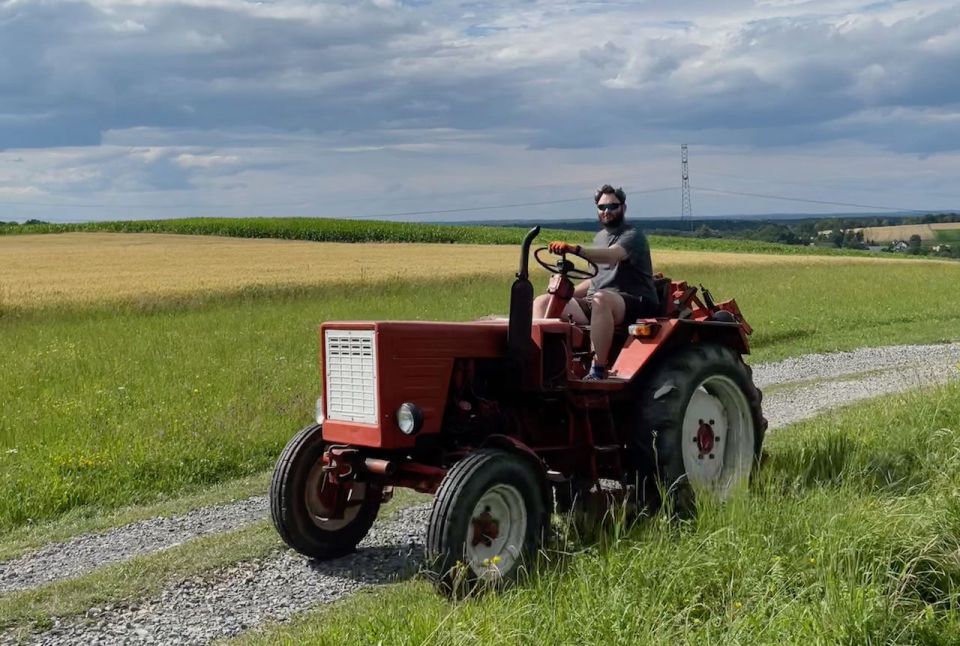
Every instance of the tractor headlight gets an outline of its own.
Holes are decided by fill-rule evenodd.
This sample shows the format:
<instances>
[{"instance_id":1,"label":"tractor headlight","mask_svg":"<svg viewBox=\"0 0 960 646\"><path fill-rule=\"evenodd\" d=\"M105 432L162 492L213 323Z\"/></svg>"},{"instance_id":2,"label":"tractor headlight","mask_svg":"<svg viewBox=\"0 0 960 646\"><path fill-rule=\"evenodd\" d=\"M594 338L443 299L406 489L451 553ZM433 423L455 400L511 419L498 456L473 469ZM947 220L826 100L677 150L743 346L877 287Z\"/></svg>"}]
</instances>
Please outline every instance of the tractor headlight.
<instances>
[{"instance_id":1,"label":"tractor headlight","mask_svg":"<svg viewBox=\"0 0 960 646\"><path fill-rule=\"evenodd\" d=\"M316 400L315 409L315 419L318 424L323 424L325 419L324 414L323 403L322 396Z\"/></svg>"},{"instance_id":2,"label":"tractor headlight","mask_svg":"<svg viewBox=\"0 0 960 646\"><path fill-rule=\"evenodd\" d=\"M421 429L423 421L423 415L421 410L415 404L407 402L402 404L397 410L396 417L398 426L402 433L408 435L412 435L416 433Z\"/></svg>"}]
</instances>

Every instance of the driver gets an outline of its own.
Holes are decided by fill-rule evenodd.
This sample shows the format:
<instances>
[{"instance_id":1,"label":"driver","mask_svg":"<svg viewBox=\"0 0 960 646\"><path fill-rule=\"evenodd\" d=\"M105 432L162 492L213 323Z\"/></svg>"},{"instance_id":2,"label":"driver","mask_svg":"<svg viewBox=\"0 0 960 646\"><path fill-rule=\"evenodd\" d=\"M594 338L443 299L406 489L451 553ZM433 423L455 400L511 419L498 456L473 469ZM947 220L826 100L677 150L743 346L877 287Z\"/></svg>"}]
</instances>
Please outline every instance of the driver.
<instances>
[{"instance_id":1,"label":"driver","mask_svg":"<svg viewBox=\"0 0 960 646\"><path fill-rule=\"evenodd\" d=\"M549 243L549 250L555 254L573 253L598 264L598 274L592 278L582 281L575 287L574 298L568 303L561 316L582 325L590 324L594 359L587 379L594 380L604 379L607 375L607 365L615 327L625 321L632 322L639 318L656 316L660 308L653 278L652 263L648 242L643 233L625 221L626 195L622 189L605 184L596 191L594 197L601 229L594 238L592 246L588 247L557 241ZM533 318L544 318L551 297L546 293L534 301Z\"/></svg>"}]
</instances>

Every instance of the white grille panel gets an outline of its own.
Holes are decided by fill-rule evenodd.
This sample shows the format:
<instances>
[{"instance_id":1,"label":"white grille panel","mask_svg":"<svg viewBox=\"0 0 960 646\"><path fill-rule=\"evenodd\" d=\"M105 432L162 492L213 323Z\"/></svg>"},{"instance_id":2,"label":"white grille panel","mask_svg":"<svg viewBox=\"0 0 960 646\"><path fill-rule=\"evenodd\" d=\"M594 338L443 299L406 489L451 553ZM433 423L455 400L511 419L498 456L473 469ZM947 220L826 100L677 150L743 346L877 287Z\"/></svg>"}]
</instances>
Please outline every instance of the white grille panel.
<instances>
[{"instance_id":1,"label":"white grille panel","mask_svg":"<svg viewBox=\"0 0 960 646\"><path fill-rule=\"evenodd\" d=\"M374 342L374 332L370 330L325 330L326 416L330 420L372 423L377 423L376 396L377 390L376 357Z\"/></svg>"}]
</instances>

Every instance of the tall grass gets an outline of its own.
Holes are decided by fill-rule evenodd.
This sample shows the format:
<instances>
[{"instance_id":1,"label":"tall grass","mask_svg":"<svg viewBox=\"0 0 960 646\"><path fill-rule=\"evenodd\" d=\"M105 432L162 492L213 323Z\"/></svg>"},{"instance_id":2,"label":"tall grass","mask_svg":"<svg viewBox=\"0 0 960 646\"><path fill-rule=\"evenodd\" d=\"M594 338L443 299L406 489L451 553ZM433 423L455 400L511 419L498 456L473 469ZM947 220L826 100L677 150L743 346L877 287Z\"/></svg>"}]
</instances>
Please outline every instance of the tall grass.
<instances>
[{"instance_id":1,"label":"tall grass","mask_svg":"<svg viewBox=\"0 0 960 646\"><path fill-rule=\"evenodd\" d=\"M399 584L307 616L292 626L278 627L244 639L243 643L298 643L481 644L504 639L512 643L573 644L955 644L960 640L960 384L931 392L885 399L773 433L767 442L770 456L751 492L724 506L704 503L693 521L677 522L660 515L641 520L632 530L570 556L556 555L524 584L508 592L457 603L444 601L421 582Z\"/></svg>"},{"instance_id":2,"label":"tall grass","mask_svg":"<svg viewBox=\"0 0 960 646\"><path fill-rule=\"evenodd\" d=\"M264 290L93 308L9 310L0 320L0 472L0 532L81 508L96 510L147 501L270 468L284 444L309 419L318 390L316 325L327 319L410 319L463 320L507 311L510 277L396 283L368 283L272 291ZM809 352L893 343L958 339L959 300L939 298L958 285L960 266L920 263L885 265L883 281L869 265L747 266L674 265L662 268L675 276L707 284L721 300L735 295L754 328L755 361Z\"/></svg>"}]
</instances>

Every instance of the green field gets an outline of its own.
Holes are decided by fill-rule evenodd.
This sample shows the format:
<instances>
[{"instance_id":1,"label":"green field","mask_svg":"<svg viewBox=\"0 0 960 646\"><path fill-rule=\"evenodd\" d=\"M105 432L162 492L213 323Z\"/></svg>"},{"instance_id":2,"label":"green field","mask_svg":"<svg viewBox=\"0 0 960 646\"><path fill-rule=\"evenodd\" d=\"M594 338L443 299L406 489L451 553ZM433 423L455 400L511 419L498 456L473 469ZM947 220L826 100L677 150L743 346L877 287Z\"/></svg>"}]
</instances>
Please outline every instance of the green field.
<instances>
[{"instance_id":1,"label":"green field","mask_svg":"<svg viewBox=\"0 0 960 646\"><path fill-rule=\"evenodd\" d=\"M327 242L406 242L496 244L520 244L528 229L510 227L433 225L435 224L316 218L185 218L180 219L91 222L74 224L12 225L0 226L0 235L86 231L141 233L165 233L195 235L210 235L247 238L270 238ZM866 256L867 252L860 251L778 244L756 241L650 236L651 247L662 249L743 252L799 255L835 255ZM574 242L585 242L592 239L593 233L581 231L568 231L557 228L542 230L539 239L541 243L554 239L562 239ZM637 220L638 226L643 227L643 220Z\"/></svg>"},{"instance_id":2,"label":"green field","mask_svg":"<svg viewBox=\"0 0 960 646\"><path fill-rule=\"evenodd\" d=\"M936 233L936 242L940 243L955 244L960 244L960 229L952 229L948 230L938 230Z\"/></svg>"},{"instance_id":3,"label":"green field","mask_svg":"<svg viewBox=\"0 0 960 646\"><path fill-rule=\"evenodd\" d=\"M270 469L283 445L310 417L318 391L316 326L320 321L342 319L416 319L463 320L507 311L509 276L501 280L482 278L387 285L374 283L272 292L266 290L204 298L81 309L59 309L10 312L0 318L0 399L0 534L68 513L96 515L131 503L146 503ZM960 284L960 264L923 262L872 265L828 263L725 266L706 260L701 263L662 267L666 272L708 285L719 299L735 296L755 330L753 360L767 360L814 351L899 343L960 339L960 300L940 298Z\"/></svg>"},{"instance_id":4,"label":"green field","mask_svg":"<svg viewBox=\"0 0 960 646\"><path fill-rule=\"evenodd\" d=\"M241 644L408 644L461 645L497 642L538 644L960 644L960 384L933 391L889 398L826 415L769 436L769 458L750 493L723 507L703 505L695 521L673 522L662 516L641 520L635 527L571 554L548 553L550 562L522 586L462 603L445 602L425 581L404 582L356 596L287 624L240 638Z\"/></svg>"}]
</instances>

